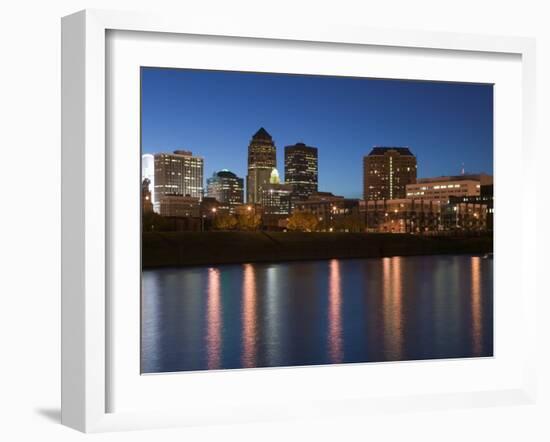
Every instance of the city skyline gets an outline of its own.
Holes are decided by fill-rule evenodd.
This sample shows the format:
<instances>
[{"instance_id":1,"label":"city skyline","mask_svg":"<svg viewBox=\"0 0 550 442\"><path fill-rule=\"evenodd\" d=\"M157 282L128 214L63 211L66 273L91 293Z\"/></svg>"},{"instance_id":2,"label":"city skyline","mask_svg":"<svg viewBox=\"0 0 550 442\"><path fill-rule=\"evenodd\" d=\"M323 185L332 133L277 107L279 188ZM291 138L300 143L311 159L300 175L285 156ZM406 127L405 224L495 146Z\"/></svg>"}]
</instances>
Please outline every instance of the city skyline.
<instances>
[{"instance_id":1,"label":"city skyline","mask_svg":"<svg viewBox=\"0 0 550 442\"><path fill-rule=\"evenodd\" d=\"M409 146L418 158L418 177L460 174L463 162L467 172L483 172L492 174L492 85L481 85L328 77L144 68L142 72L142 153L164 153L184 149L204 158L204 177L211 176L213 172L228 169L242 177L247 176L247 154L250 137L261 127L265 127L273 137L278 152L276 165L279 172L284 172L284 147L300 142L318 147L319 156L319 190L359 199L362 193L362 159L377 145ZM263 97L261 106L251 113L250 104L254 97ZM367 98L372 105L360 110L358 104ZM451 145L463 144L464 148L439 148L446 143ZM376 120L361 124L367 114ZM405 142L405 136L422 144ZM232 103L233 112L225 112ZM258 121L257 126L251 126L250 121ZM326 121L327 112L334 117ZM274 121L271 128L265 120ZM331 86L328 94L323 86ZM329 111L323 105L331 104ZM404 102L414 103L403 107ZM372 102L383 97L384 101Z\"/></svg>"}]
</instances>

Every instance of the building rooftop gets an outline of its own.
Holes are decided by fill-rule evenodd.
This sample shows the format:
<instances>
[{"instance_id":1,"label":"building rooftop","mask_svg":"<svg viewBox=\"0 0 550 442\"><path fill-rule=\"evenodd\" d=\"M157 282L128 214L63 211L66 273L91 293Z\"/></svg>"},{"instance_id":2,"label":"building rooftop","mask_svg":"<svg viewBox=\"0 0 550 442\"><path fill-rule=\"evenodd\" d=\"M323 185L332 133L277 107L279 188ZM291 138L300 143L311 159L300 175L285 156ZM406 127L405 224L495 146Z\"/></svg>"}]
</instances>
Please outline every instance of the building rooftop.
<instances>
[{"instance_id":1,"label":"building rooftop","mask_svg":"<svg viewBox=\"0 0 550 442\"><path fill-rule=\"evenodd\" d=\"M317 148L313 146L308 146L304 143L303 142L299 142L292 145L285 146L285 150L299 149L310 150L317 150Z\"/></svg>"},{"instance_id":2,"label":"building rooftop","mask_svg":"<svg viewBox=\"0 0 550 442\"><path fill-rule=\"evenodd\" d=\"M238 178L236 174L232 172L227 169L223 169L219 171L213 173L213 177L228 178Z\"/></svg>"},{"instance_id":3,"label":"building rooftop","mask_svg":"<svg viewBox=\"0 0 550 442\"><path fill-rule=\"evenodd\" d=\"M345 199L344 198L343 196L335 195L330 192L326 192L321 191L317 192L314 192L310 195L308 199L317 201L321 200Z\"/></svg>"},{"instance_id":4,"label":"building rooftop","mask_svg":"<svg viewBox=\"0 0 550 442\"><path fill-rule=\"evenodd\" d=\"M270 134L262 127L253 135L254 140L255 139L263 139L272 140L272 138Z\"/></svg>"},{"instance_id":5,"label":"building rooftop","mask_svg":"<svg viewBox=\"0 0 550 442\"><path fill-rule=\"evenodd\" d=\"M177 155L192 156L192 151L184 150L175 150L173 153Z\"/></svg>"},{"instance_id":6,"label":"building rooftop","mask_svg":"<svg viewBox=\"0 0 550 442\"><path fill-rule=\"evenodd\" d=\"M425 183L436 182L457 181L466 181L470 180L475 181L483 181L485 185L492 183L492 176L486 174L480 173L482 174L469 174L449 176L442 176L426 178L418 178L416 184Z\"/></svg>"},{"instance_id":7,"label":"building rooftop","mask_svg":"<svg viewBox=\"0 0 550 442\"><path fill-rule=\"evenodd\" d=\"M413 156L414 156L408 147L393 147L375 146L371 151L368 156L384 155L386 152L391 151L397 151L400 155Z\"/></svg>"}]
</instances>

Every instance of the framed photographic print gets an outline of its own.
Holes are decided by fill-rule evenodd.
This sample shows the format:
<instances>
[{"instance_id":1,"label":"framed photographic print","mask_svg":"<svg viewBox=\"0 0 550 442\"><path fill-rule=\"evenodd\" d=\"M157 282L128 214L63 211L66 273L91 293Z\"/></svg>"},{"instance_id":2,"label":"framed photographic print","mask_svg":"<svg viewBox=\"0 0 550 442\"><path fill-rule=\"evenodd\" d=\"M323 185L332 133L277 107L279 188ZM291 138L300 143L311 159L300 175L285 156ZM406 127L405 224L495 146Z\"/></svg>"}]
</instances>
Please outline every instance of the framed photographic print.
<instances>
[{"instance_id":1,"label":"framed photographic print","mask_svg":"<svg viewBox=\"0 0 550 442\"><path fill-rule=\"evenodd\" d=\"M528 174L531 162L534 83L533 41L527 39L327 27L295 29L244 23L221 24L105 11L84 11L63 19L63 368L62 421L82 431L238 422L412 409L532 402L535 388L532 345L535 292L528 257L536 241L528 227L534 194L517 181Z\"/></svg>"},{"instance_id":2,"label":"framed photographic print","mask_svg":"<svg viewBox=\"0 0 550 442\"><path fill-rule=\"evenodd\" d=\"M141 67L142 206L142 373L153 373L253 367L267 367L493 356L493 261L492 257L493 163L493 85L326 76L173 69ZM278 138L287 139L283 150L262 124L278 127ZM469 164L476 172L466 172L464 164Z\"/></svg>"}]
</instances>

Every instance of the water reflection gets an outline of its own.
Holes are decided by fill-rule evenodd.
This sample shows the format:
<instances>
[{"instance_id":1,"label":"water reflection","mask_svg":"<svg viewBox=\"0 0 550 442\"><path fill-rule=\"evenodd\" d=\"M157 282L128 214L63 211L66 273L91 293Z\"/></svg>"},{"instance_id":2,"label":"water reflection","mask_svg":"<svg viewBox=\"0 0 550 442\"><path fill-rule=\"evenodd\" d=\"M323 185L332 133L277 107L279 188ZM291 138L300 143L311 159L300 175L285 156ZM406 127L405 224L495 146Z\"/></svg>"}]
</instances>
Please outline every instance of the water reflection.
<instances>
[{"instance_id":1,"label":"water reflection","mask_svg":"<svg viewBox=\"0 0 550 442\"><path fill-rule=\"evenodd\" d=\"M277 365L280 361L281 342L280 333L281 311L281 299L283 294L279 292L281 277L278 266L272 266L267 269L267 282L265 304L265 313L267 354L267 358L269 365Z\"/></svg>"},{"instance_id":2,"label":"water reflection","mask_svg":"<svg viewBox=\"0 0 550 442\"><path fill-rule=\"evenodd\" d=\"M328 336L329 358L331 363L339 363L343 361L342 334L342 299L340 269L340 265L338 260L335 259L330 261L329 270L329 304L328 308L329 330Z\"/></svg>"},{"instance_id":3,"label":"water reflection","mask_svg":"<svg viewBox=\"0 0 550 442\"><path fill-rule=\"evenodd\" d=\"M256 283L254 265L245 263L243 277L243 302L242 313L243 335L242 367L252 367L256 366L256 341L257 329L256 306Z\"/></svg>"},{"instance_id":4,"label":"water reflection","mask_svg":"<svg viewBox=\"0 0 550 442\"><path fill-rule=\"evenodd\" d=\"M262 264L228 265L215 267L147 270L143 272L141 361L144 374L173 371L323 364L334 363L491 356L493 351L492 282L492 260L463 255L353 260L339 260Z\"/></svg>"},{"instance_id":5,"label":"water reflection","mask_svg":"<svg viewBox=\"0 0 550 442\"><path fill-rule=\"evenodd\" d=\"M481 292L481 257L471 257L471 300L472 322L472 332L473 350L475 355L480 355L482 352L482 315Z\"/></svg>"},{"instance_id":6,"label":"water reflection","mask_svg":"<svg viewBox=\"0 0 550 442\"><path fill-rule=\"evenodd\" d=\"M222 312L220 296L220 273L218 269L210 268L208 274L207 309L207 334L206 338L207 358L207 363L208 369L216 369L221 367L220 363L222 346L221 334L222 322Z\"/></svg>"},{"instance_id":7,"label":"water reflection","mask_svg":"<svg viewBox=\"0 0 550 442\"><path fill-rule=\"evenodd\" d=\"M402 301L402 277L401 262L402 258L397 257L391 258L383 258L383 279L382 283L383 291L383 312L384 334L385 352L389 360L397 360L402 359L403 349L403 324Z\"/></svg>"}]
</instances>

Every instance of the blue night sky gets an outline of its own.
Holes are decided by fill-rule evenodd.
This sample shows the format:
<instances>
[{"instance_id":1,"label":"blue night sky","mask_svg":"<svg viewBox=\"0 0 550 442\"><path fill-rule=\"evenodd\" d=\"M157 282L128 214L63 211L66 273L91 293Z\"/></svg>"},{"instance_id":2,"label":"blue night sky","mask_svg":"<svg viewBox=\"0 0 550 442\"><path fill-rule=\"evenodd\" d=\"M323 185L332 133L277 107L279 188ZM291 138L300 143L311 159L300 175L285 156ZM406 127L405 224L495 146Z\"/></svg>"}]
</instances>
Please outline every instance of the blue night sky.
<instances>
[{"instance_id":1,"label":"blue night sky","mask_svg":"<svg viewBox=\"0 0 550 442\"><path fill-rule=\"evenodd\" d=\"M246 174L248 145L251 137L262 126L271 134L277 147L277 163L282 178L284 174L284 146L300 141L318 148L319 162L319 190L354 198L362 196L362 157L370 152L373 146L408 146L417 157L419 178L460 173L463 162L467 172L493 172L493 85L367 79L363 78L309 76L173 69L142 68L142 153L169 152L178 149L190 150L205 159L205 179L215 171L225 168L244 178Z\"/></svg>"}]
</instances>

